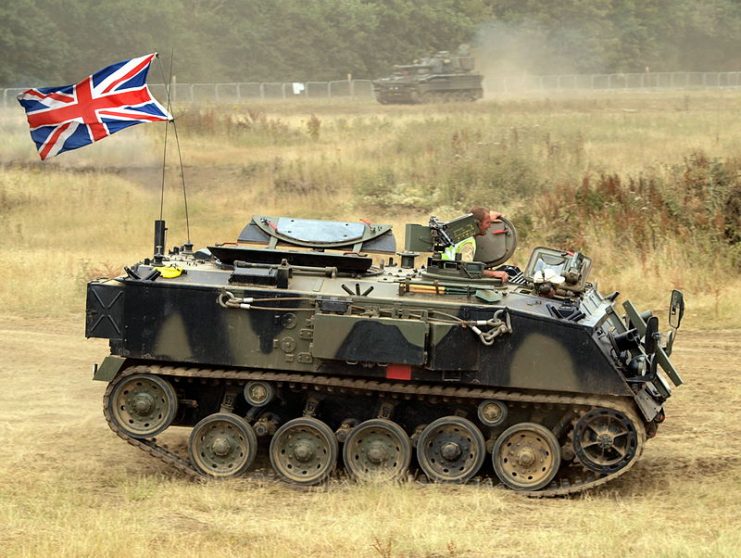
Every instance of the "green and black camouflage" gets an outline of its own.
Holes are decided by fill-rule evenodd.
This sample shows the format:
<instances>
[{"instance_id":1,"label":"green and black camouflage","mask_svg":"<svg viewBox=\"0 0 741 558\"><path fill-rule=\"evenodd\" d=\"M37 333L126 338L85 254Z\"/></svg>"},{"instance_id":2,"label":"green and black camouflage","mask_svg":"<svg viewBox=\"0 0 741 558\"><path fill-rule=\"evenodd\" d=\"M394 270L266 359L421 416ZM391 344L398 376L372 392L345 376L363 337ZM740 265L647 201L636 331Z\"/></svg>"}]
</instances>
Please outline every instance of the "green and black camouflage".
<instances>
[{"instance_id":1,"label":"green and black camouflage","mask_svg":"<svg viewBox=\"0 0 741 558\"><path fill-rule=\"evenodd\" d=\"M424 103L466 101L474 101L483 98L482 75L474 71L474 59L467 55L455 55L445 51L440 51L429 57L422 58L409 65L395 65L392 75L374 80L373 87L377 101L382 104L405 103Z\"/></svg>"},{"instance_id":2,"label":"green and black camouflage","mask_svg":"<svg viewBox=\"0 0 741 558\"><path fill-rule=\"evenodd\" d=\"M241 244L210 247L195 253L177 248L167 256L143 260L116 279L91 281L87 290L86 336L108 338L112 355L96 368L95 379L107 382L106 417L118 435L190 473L218 477L245 473L258 453L255 434L271 439L270 460L277 474L293 483L314 484L332 474L342 444L344 469L355 478L388 472L405 475L414 445L422 472L433 482L462 482L476 475L492 475L511 488L537 494L563 494L596 485L626 472L640 456L645 439L654 435L664 418L663 405L681 379L669 359L675 328L662 347L656 316L638 312L628 300L616 307L617 293L604 296L587 280L592 261L583 254L536 248L527 267L508 284L482 275L483 263L441 260L437 251L420 266L418 254L408 250L395 262L395 244L390 226L315 221L256 216L240 235ZM170 426L190 427L189 460L160 449L150 438ZM677 291L672 298L673 326L679 326L684 302ZM432 226L433 248L440 246Z\"/></svg>"}]
</instances>

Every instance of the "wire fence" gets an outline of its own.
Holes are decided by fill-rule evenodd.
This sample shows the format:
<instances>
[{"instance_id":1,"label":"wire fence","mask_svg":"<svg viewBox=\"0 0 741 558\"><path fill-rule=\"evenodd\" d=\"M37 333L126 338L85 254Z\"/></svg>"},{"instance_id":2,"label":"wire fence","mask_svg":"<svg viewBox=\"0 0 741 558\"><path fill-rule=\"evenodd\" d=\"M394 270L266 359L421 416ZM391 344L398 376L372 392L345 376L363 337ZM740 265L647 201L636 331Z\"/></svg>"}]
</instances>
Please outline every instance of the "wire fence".
<instances>
[{"instance_id":1,"label":"wire fence","mask_svg":"<svg viewBox=\"0 0 741 558\"><path fill-rule=\"evenodd\" d=\"M489 79L487 83L487 92L492 93L498 92L527 91L576 90L639 90L741 88L741 72L659 72L657 73L634 73L532 76L528 75L516 77L511 76Z\"/></svg>"},{"instance_id":2,"label":"wire fence","mask_svg":"<svg viewBox=\"0 0 741 558\"><path fill-rule=\"evenodd\" d=\"M484 82L485 92L490 95L524 92L650 90L672 90L741 88L741 72L661 72L653 73L586 74L579 75L507 76L486 78ZM372 80L344 80L340 81L211 83L176 83L170 88L173 102L238 102L259 100L343 98L370 99L374 96ZM28 88L2 88L2 106L6 107L14 104L15 98ZM160 100L167 97L165 85L161 84L149 84L153 92Z\"/></svg>"}]
</instances>

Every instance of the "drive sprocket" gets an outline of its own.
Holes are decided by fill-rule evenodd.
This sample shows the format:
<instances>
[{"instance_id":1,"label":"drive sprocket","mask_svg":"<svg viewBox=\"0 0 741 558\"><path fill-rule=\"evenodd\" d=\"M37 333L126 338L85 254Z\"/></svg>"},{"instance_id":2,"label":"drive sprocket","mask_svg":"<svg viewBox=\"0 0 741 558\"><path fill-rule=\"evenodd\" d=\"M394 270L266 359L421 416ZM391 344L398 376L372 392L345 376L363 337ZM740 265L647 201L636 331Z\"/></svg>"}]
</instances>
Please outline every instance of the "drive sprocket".
<instances>
[{"instance_id":1,"label":"drive sprocket","mask_svg":"<svg viewBox=\"0 0 741 558\"><path fill-rule=\"evenodd\" d=\"M576 423L573 435L573 444L577 459L586 468L598 474L609 474L618 471L633 460L639 447L637 430L632 419L625 414L615 409L599 408L594 408L582 416Z\"/></svg>"}]
</instances>

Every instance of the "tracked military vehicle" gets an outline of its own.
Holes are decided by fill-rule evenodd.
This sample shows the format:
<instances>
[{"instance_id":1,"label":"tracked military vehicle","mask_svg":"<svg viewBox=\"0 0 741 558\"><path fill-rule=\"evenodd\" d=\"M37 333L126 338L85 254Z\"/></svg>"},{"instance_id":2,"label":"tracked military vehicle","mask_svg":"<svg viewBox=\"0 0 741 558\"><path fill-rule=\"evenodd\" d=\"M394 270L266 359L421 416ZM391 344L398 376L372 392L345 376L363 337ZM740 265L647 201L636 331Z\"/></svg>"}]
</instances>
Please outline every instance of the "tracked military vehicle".
<instances>
[{"instance_id":1,"label":"tracked military vehicle","mask_svg":"<svg viewBox=\"0 0 741 558\"><path fill-rule=\"evenodd\" d=\"M483 97L482 75L474 72L474 59L470 56L453 55L446 51L440 51L432 56L423 58L410 65L395 65L392 75L372 81L376 100L381 104L402 103L427 103L461 101L475 101Z\"/></svg>"},{"instance_id":2,"label":"tracked military vehicle","mask_svg":"<svg viewBox=\"0 0 741 558\"><path fill-rule=\"evenodd\" d=\"M405 250L398 253L391 226L356 222L333 222L255 215L235 242L193 251L189 244L164 252L166 224L156 221L154 255L126 268L124 276L90 282L87 293L86 336L109 339L111 355L95 367L94 378L107 383L103 411L111 429L124 440L186 474L206 478L226 478L249 474L259 453L280 479L301 485L316 485L334 474L357 478L415 478L458 483L481 477L531 495L563 495L598 486L629 471L664 419L664 403L681 380L669 357L685 304L679 291L672 293L669 335L658 333L658 318L626 301L617 308L615 292L604 296L588 281L592 260L583 254L542 247L534 250L525 269L507 266L511 281L487 277L485 263L441 258L442 251L477 231L472 215L449 221L407 226ZM498 265L512 251L515 234L510 222L500 218L481 241L490 260ZM188 433L187 455L167 449L155 438L168 428Z\"/></svg>"}]
</instances>

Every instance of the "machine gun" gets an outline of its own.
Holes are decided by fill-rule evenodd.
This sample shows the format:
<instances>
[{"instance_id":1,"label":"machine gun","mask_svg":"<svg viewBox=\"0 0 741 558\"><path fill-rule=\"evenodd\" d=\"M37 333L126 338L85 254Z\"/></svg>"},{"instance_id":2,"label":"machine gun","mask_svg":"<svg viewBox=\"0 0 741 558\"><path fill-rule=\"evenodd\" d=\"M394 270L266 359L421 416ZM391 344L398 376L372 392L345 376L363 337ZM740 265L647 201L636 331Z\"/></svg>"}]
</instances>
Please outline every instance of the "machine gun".
<instances>
[{"instance_id":1,"label":"machine gun","mask_svg":"<svg viewBox=\"0 0 741 558\"><path fill-rule=\"evenodd\" d=\"M448 222L444 222L434 216L430 217L428 226L410 224L406 225L405 244L405 250L412 252L431 252L438 255L448 247L452 246L465 239L475 235L477 231L476 218L469 213Z\"/></svg>"},{"instance_id":2,"label":"machine gun","mask_svg":"<svg viewBox=\"0 0 741 558\"><path fill-rule=\"evenodd\" d=\"M475 235L478 229L475 217L469 213L445 223L433 215L426 226L415 224L407 224L405 232L405 250L402 254L402 261L410 261L421 252L433 253L428 260L426 273L430 275L441 275L447 277L459 277L467 279L479 278L483 277L484 264L480 262L462 262L442 259L445 249Z\"/></svg>"}]
</instances>

